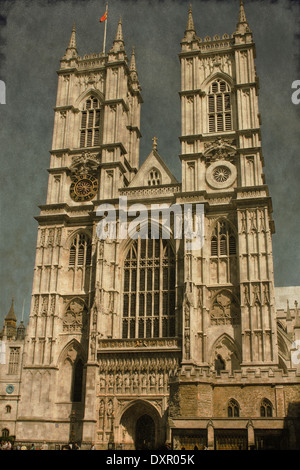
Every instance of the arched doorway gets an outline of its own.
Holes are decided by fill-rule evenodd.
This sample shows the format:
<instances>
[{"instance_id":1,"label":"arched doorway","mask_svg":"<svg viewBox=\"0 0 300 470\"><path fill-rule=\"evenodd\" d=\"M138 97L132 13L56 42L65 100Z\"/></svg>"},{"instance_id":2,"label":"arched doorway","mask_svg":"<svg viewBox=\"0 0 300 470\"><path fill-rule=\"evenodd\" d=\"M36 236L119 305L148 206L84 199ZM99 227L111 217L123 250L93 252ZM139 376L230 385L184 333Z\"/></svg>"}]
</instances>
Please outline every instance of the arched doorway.
<instances>
[{"instance_id":1,"label":"arched doorway","mask_svg":"<svg viewBox=\"0 0 300 470\"><path fill-rule=\"evenodd\" d=\"M140 450L148 448L153 449L159 448L165 441L166 425L165 419L160 414L156 408L149 402L142 400L135 400L126 406L121 415L118 428L119 428L116 438L116 442L121 445L123 450Z\"/></svg>"},{"instance_id":2,"label":"arched doorway","mask_svg":"<svg viewBox=\"0 0 300 470\"><path fill-rule=\"evenodd\" d=\"M137 420L135 430L135 446L136 450L141 450L154 449L155 443L155 425L153 420L148 414L143 415Z\"/></svg>"}]
</instances>

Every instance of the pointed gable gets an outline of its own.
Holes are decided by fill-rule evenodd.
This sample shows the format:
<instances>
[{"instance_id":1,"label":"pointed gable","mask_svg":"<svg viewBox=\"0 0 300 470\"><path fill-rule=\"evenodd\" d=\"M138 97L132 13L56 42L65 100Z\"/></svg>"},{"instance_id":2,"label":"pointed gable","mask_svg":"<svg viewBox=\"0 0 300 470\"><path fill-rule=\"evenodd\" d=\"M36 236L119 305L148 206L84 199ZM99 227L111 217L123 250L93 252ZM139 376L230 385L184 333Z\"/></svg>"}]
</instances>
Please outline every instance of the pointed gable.
<instances>
[{"instance_id":1,"label":"pointed gable","mask_svg":"<svg viewBox=\"0 0 300 470\"><path fill-rule=\"evenodd\" d=\"M143 163L135 176L129 185L132 189L133 187L154 186L163 185L178 184L177 180L171 172L163 160L160 156L154 147L151 152Z\"/></svg>"}]
</instances>

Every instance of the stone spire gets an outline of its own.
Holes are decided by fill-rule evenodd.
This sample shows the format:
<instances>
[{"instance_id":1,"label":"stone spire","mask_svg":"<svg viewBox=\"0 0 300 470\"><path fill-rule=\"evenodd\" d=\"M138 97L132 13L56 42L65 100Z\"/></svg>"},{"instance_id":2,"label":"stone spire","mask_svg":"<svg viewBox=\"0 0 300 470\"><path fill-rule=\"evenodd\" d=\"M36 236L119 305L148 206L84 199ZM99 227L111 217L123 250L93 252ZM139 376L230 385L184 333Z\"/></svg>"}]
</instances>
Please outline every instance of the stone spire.
<instances>
[{"instance_id":1,"label":"stone spire","mask_svg":"<svg viewBox=\"0 0 300 470\"><path fill-rule=\"evenodd\" d=\"M113 48L112 48L114 52L123 51L124 51L124 41L122 27L122 23L121 16L119 20L119 21L115 38L113 45Z\"/></svg>"},{"instance_id":2,"label":"stone spire","mask_svg":"<svg viewBox=\"0 0 300 470\"><path fill-rule=\"evenodd\" d=\"M189 42L196 38L196 33L194 25L193 17L192 12L192 5L190 4L189 8L187 24L185 32L184 40Z\"/></svg>"},{"instance_id":3,"label":"stone spire","mask_svg":"<svg viewBox=\"0 0 300 470\"><path fill-rule=\"evenodd\" d=\"M15 337L17 328L17 320L14 309L14 299L12 296L12 301L11 306L8 313L5 318L4 323L5 331L7 338L10 338Z\"/></svg>"},{"instance_id":4,"label":"stone spire","mask_svg":"<svg viewBox=\"0 0 300 470\"><path fill-rule=\"evenodd\" d=\"M130 72L136 72L136 67L135 52L135 48L133 45L131 59L129 68Z\"/></svg>"},{"instance_id":5,"label":"stone spire","mask_svg":"<svg viewBox=\"0 0 300 470\"><path fill-rule=\"evenodd\" d=\"M192 5L190 4L188 15L188 19L187 24L186 31L190 31L195 32L194 21L193 22L192 9Z\"/></svg>"},{"instance_id":6,"label":"stone spire","mask_svg":"<svg viewBox=\"0 0 300 470\"><path fill-rule=\"evenodd\" d=\"M5 318L5 321L12 322L16 322L17 320L14 310L14 299L12 296L12 301L10 309L8 313Z\"/></svg>"},{"instance_id":7,"label":"stone spire","mask_svg":"<svg viewBox=\"0 0 300 470\"><path fill-rule=\"evenodd\" d=\"M76 46L76 29L75 24L74 22L71 35L69 44L68 49L76 49L77 51Z\"/></svg>"},{"instance_id":8,"label":"stone spire","mask_svg":"<svg viewBox=\"0 0 300 470\"><path fill-rule=\"evenodd\" d=\"M122 18L120 17L118 25L117 30L115 41L119 41L124 42L123 36L122 25Z\"/></svg>"},{"instance_id":9,"label":"stone spire","mask_svg":"<svg viewBox=\"0 0 300 470\"><path fill-rule=\"evenodd\" d=\"M235 33L245 34L243 33L251 32L247 21L244 7L243 0L240 0L239 19L239 20L237 24L237 31L236 29Z\"/></svg>"},{"instance_id":10,"label":"stone spire","mask_svg":"<svg viewBox=\"0 0 300 470\"><path fill-rule=\"evenodd\" d=\"M71 35L68 47L67 46L66 52L63 58L64 59L69 59L76 58L78 55L76 43L76 31L75 24L74 22Z\"/></svg>"},{"instance_id":11,"label":"stone spire","mask_svg":"<svg viewBox=\"0 0 300 470\"><path fill-rule=\"evenodd\" d=\"M129 67L130 75L130 77L133 83L137 83L138 81L138 76L136 67L135 52L135 47L132 48L132 53Z\"/></svg>"}]
</instances>

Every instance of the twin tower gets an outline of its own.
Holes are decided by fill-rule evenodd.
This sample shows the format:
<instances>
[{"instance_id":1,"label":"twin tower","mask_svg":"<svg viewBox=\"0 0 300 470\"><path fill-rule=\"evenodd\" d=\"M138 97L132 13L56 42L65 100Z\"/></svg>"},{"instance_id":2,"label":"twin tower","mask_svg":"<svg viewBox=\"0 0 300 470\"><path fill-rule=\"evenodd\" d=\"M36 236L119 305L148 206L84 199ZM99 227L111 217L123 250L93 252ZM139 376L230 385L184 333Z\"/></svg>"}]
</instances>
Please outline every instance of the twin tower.
<instances>
[{"instance_id":1,"label":"twin tower","mask_svg":"<svg viewBox=\"0 0 300 470\"><path fill-rule=\"evenodd\" d=\"M179 55L181 70L181 148L182 182L178 182L159 155L155 137L151 153L139 167L140 115L142 100L134 49L130 59L126 56L121 20L112 47L108 52L80 57L77 50L75 26L58 71L58 85L46 204L40 208L30 319L27 331L17 431L17 439L32 441L38 436L53 445L76 441L87 447L93 442L98 449L117 448L130 449L157 448L169 440L174 448L205 445L214 449L225 427L234 441L249 447L255 443L255 420L259 420L262 400L275 416L285 419L283 385L295 387L294 379L283 375L284 361L278 350L271 236L274 231L271 201L264 178L258 99L259 86L254 63L255 46L241 1L238 22L234 34L201 38L196 33L191 8ZM170 213L170 229L167 237L162 223L158 223L159 237L114 237L98 238L99 206L106 204L116 212L115 225L119 229L120 197L130 205L140 202L149 210L154 204L203 206L204 244L198 251L186 248L185 240L174 236L174 214ZM133 214L127 213L128 223L134 220Z\"/></svg>"}]
</instances>

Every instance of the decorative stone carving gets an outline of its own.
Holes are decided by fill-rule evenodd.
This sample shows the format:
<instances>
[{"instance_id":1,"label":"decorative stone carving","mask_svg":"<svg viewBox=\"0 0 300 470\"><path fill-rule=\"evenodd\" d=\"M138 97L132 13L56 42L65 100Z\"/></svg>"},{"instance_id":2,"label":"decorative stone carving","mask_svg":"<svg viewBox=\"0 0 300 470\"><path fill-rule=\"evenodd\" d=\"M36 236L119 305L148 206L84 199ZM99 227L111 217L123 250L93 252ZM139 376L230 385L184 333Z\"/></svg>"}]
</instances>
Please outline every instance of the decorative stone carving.
<instances>
[{"instance_id":1,"label":"decorative stone carving","mask_svg":"<svg viewBox=\"0 0 300 470\"><path fill-rule=\"evenodd\" d=\"M170 375L176 375L179 362L179 357L164 357L160 355L156 355L151 357L144 355L129 355L124 356L114 355L99 359L99 366L100 371L99 380L99 390L101 395L110 395L114 393L119 394L129 393L134 395L145 394L154 394L161 393L165 394L167 389L168 379Z\"/></svg>"},{"instance_id":2,"label":"decorative stone carving","mask_svg":"<svg viewBox=\"0 0 300 470\"><path fill-rule=\"evenodd\" d=\"M72 332L81 332L85 329L86 325L86 317L85 319L87 309L86 308L85 303L82 299L78 298L74 298L69 304L65 313L63 320L63 331Z\"/></svg>"},{"instance_id":3,"label":"decorative stone carving","mask_svg":"<svg viewBox=\"0 0 300 470\"><path fill-rule=\"evenodd\" d=\"M214 299L210 312L211 325L212 324L218 325L223 324L236 324L240 322L240 310L239 306L234 298L230 293L226 291L222 291L221 293L217 294Z\"/></svg>"},{"instance_id":4,"label":"decorative stone carving","mask_svg":"<svg viewBox=\"0 0 300 470\"><path fill-rule=\"evenodd\" d=\"M79 156L74 156L72 160L72 164L70 167L70 169L72 176L78 175L91 174L95 173L98 169L100 162L100 158L99 156L95 154L91 154L90 152L84 152Z\"/></svg>"},{"instance_id":5,"label":"decorative stone carving","mask_svg":"<svg viewBox=\"0 0 300 470\"><path fill-rule=\"evenodd\" d=\"M236 148L233 146L234 142L233 140L223 139L220 137L213 142L205 143L205 147L204 156L207 163L211 163L222 160L233 162L236 154Z\"/></svg>"}]
</instances>

